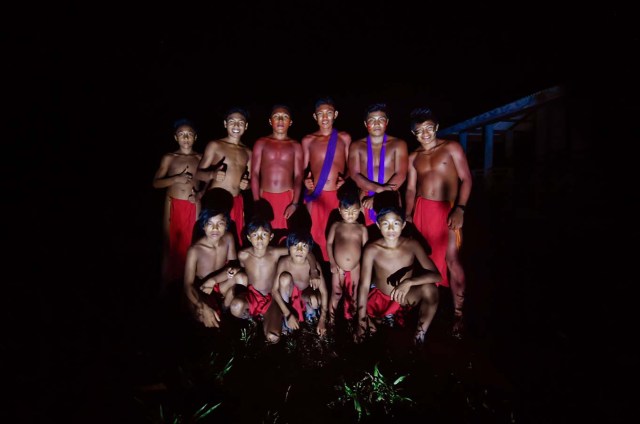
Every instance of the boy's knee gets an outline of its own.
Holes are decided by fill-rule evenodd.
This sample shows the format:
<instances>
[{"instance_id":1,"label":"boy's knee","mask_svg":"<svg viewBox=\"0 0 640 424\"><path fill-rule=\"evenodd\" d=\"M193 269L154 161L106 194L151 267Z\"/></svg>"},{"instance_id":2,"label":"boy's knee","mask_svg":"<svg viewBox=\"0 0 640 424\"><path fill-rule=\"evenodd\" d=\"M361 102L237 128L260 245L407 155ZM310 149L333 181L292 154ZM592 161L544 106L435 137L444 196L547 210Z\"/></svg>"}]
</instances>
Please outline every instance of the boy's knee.
<instances>
[{"instance_id":1,"label":"boy's knee","mask_svg":"<svg viewBox=\"0 0 640 424\"><path fill-rule=\"evenodd\" d=\"M439 294L437 286L434 284L424 284L421 289L421 298L431 304L437 304L439 300Z\"/></svg>"},{"instance_id":2,"label":"boy's knee","mask_svg":"<svg viewBox=\"0 0 640 424\"><path fill-rule=\"evenodd\" d=\"M264 336L266 337L266 341L271 344L275 344L279 342L280 338L280 335L273 332L269 332Z\"/></svg>"},{"instance_id":3,"label":"boy's knee","mask_svg":"<svg viewBox=\"0 0 640 424\"><path fill-rule=\"evenodd\" d=\"M232 315L235 317L243 319L248 319L250 316L249 311L249 307L248 303L245 299L239 298L234 298L229 305L229 309Z\"/></svg>"}]
</instances>

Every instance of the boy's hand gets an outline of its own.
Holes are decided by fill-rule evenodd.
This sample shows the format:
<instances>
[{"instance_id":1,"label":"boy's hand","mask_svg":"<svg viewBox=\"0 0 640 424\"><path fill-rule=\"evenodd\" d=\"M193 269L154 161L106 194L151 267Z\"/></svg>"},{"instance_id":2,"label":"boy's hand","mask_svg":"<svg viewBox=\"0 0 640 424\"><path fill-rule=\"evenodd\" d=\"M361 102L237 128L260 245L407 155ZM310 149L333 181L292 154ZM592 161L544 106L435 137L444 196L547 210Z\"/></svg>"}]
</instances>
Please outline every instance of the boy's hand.
<instances>
[{"instance_id":1,"label":"boy's hand","mask_svg":"<svg viewBox=\"0 0 640 424\"><path fill-rule=\"evenodd\" d=\"M310 285L314 290L318 290L322 281L319 275L310 275Z\"/></svg>"},{"instance_id":2,"label":"boy's hand","mask_svg":"<svg viewBox=\"0 0 640 424\"><path fill-rule=\"evenodd\" d=\"M296 318L295 314L291 313L289 313L289 314L286 318L286 320L287 326L293 330L295 330L299 329L299 323L297 318Z\"/></svg>"},{"instance_id":3,"label":"boy's hand","mask_svg":"<svg viewBox=\"0 0 640 424\"><path fill-rule=\"evenodd\" d=\"M210 328L220 328L220 318L217 312L204 304L199 310L199 319L205 327Z\"/></svg>"},{"instance_id":4,"label":"boy's hand","mask_svg":"<svg viewBox=\"0 0 640 424\"><path fill-rule=\"evenodd\" d=\"M406 296L411 286L408 282L408 278L391 290L390 296L393 300L401 304L405 304Z\"/></svg>"}]
</instances>

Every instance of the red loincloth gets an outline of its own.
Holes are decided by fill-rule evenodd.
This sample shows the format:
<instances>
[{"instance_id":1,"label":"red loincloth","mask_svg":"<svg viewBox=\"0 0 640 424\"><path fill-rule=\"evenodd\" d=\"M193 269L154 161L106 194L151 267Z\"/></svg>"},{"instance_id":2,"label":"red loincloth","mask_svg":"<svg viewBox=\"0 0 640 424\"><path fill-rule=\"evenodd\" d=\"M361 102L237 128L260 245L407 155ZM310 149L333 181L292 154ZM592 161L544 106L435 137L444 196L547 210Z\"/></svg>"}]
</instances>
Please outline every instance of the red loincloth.
<instances>
[{"instance_id":1,"label":"red loincloth","mask_svg":"<svg viewBox=\"0 0 640 424\"><path fill-rule=\"evenodd\" d=\"M407 310L407 309L375 287L370 289L367 301L367 315L374 318L383 318L388 315L393 315L395 318L395 323L401 326L404 324L404 314Z\"/></svg>"},{"instance_id":2,"label":"red loincloth","mask_svg":"<svg viewBox=\"0 0 640 424\"><path fill-rule=\"evenodd\" d=\"M272 229L288 229L287 222L284 216L285 210L293 201L293 190L288 190L281 193L274 193L263 191L261 195L263 199L267 200L273 209L274 218L271 222Z\"/></svg>"},{"instance_id":3,"label":"red loincloth","mask_svg":"<svg viewBox=\"0 0 640 424\"><path fill-rule=\"evenodd\" d=\"M233 197L233 206L230 212L230 217L234 222L236 226L237 233L239 245L243 245L242 231L244 227L244 204L243 197L241 193Z\"/></svg>"},{"instance_id":4,"label":"red loincloth","mask_svg":"<svg viewBox=\"0 0 640 424\"><path fill-rule=\"evenodd\" d=\"M264 315L268 309L272 301L272 296L270 292L266 296L249 284L246 298L249 305L249 314L253 317L260 315Z\"/></svg>"},{"instance_id":5,"label":"red loincloth","mask_svg":"<svg viewBox=\"0 0 640 424\"><path fill-rule=\"evenodd\" d=\"M430 256L442 276L442 280L437 284L445 287L449 287L449 282L447 274L446 255L449 237L449 229L447 223L449 213L451 209L451 202L430 200L417 196L413 216L413 222L417 229L423 236L431 248L431 252Z\"/></svg>"},{"instance_id":6,"label":"red loincloth","mask_svg":"<svg viewBox=\"0 0 640 424\"><path fill-rule=\"evenodd\" d=\"M196 221L196 205L188 200L170 198L170 207L169 248L169 254L168 275L171 280L183 281L187 251L191 244L193 228Z\"/></svg>"},{"instance_id":7,"label":"red loincloth","mask_svg":"<svg viewBox=\"0 0 640 424\"><path fill-rule=\"evenodd\" d=\"M310 211L311 221L311 234L315 243L319 245L325 262L330 260L329 259L326 247L326 228L331 212L339 207L339 201L337 197L337 190L328 191L322 191L316 199L308 203Z\"/></svg>"}]
</instances>

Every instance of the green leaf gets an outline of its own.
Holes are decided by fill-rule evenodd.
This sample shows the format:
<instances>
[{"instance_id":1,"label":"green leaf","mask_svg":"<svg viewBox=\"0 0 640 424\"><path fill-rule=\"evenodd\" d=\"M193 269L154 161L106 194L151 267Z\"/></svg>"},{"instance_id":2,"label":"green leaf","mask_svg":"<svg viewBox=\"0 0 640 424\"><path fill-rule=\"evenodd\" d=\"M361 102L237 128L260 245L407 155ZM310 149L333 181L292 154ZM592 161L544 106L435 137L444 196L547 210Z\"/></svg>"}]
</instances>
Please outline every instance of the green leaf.
<instances>
[{"instance_id":1,"label":"green leaf","mask_svg":"<svg viewBox=\"0 0 640 424\"><path fill-rule=\"evenodd\" d=\"M393 385L396 385L403 381L406 377L407 376L402 376L398 377L394 382Z\"/></svg>"},{"instance_id":2,"label":"green leaf","mask_svg":"<svg viewBox=\"0 0 640 424\"><path fill-rule=\"evenodd\" d=\"M223 403L219 401L219 403L210 407L205 411L204 411L208 406L207 402L195 413L193 417L197 421L203 418L204 418L217 408Z\"/></svg>"}]
</instances>

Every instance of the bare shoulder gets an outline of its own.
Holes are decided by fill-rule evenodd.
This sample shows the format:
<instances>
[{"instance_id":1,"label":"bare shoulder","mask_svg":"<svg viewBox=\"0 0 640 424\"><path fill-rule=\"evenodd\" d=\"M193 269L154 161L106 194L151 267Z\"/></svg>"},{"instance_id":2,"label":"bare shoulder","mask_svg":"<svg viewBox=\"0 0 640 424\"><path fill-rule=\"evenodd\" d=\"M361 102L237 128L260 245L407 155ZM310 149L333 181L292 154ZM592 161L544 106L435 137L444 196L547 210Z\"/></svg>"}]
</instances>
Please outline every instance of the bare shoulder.
<instances>
[{"instance_id":1,"label":"bare shoulder","mask_svg":"<svg viewBox=\"0 0 640 424\"><path fill-rule=\"evenodd\" d=\"M350 150L357 151L364 149L366 149L366 138L362 138L360 139L355 141L350 144Z\"/></svg>"},{"instance_id":2,"label":"bare shoulder","mask_svg":"<svg viewBox=\"0 0 640 424\"><path fill-rule=\"evenodd\" d=\"M350 134L348 132L342 130L338 131L338 138L348 143L351 143L352 139Z\"/></svg>"}]
</instances>

